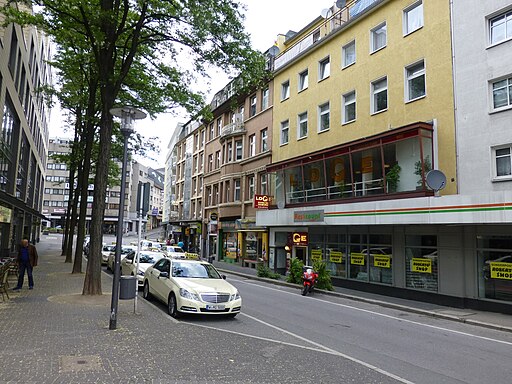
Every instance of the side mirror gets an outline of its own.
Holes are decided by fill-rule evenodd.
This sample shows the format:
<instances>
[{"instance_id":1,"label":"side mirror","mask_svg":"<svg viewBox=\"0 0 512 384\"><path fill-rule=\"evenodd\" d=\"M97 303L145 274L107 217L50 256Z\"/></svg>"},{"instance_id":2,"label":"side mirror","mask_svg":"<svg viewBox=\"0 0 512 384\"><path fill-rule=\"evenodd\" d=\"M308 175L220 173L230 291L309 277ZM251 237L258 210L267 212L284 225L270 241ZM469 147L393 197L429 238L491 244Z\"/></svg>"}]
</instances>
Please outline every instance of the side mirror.
<instances>
[{"instance_id":1,"label":"side mirror","mask_svg":"<svg viewBox=\"0 0 512 384\"><path fill-rule=\"evenodd\" d=\"M226 275L221 275L222 279L226 280L227 276L226 278Z\"/></svg>"},{"instance_id":2,"label":"side mirror","mask_svg":"<svg viewBox=\"0 0 512 384\"><path fill-rule=\"evenodd\" d=\"M167 272L160 272L159 277L160 278L169 278L169 273Z\"/></svg>"}]
</instances>

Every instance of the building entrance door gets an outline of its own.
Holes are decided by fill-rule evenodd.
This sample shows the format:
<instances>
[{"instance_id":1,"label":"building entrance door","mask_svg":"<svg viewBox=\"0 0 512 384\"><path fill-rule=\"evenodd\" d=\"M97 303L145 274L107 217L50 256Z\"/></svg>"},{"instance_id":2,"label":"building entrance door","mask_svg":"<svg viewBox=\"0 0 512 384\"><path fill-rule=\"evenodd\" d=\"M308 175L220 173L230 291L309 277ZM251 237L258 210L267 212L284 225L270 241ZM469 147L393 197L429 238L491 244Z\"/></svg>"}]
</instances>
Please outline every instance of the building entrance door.
<instances>
[{"instance_id":1,"label":"building entrance door","mask_svg":"<svg viewBox=\"0 0 512 384\"><path fill-rule=\"evenodd\" d=\"M302 261L306 266L307 262L307 247L299 247L295 246L294 249L294 255L292 255Z\"/></svg>"}]
</instances>

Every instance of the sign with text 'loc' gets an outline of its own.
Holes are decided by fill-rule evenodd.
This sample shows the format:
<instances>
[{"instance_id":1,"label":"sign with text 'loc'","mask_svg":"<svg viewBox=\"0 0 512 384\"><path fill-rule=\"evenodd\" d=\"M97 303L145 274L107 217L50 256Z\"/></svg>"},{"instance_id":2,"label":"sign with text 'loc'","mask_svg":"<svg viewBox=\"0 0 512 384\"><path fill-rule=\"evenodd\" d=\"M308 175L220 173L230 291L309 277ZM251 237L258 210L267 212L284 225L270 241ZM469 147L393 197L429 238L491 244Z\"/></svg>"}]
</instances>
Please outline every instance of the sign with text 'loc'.
<instances>
[{"instance_id":1,"label":"sign with text 'loc'","mask_svg":"<svg viewBox=\"0 0 512 384\"><path fill-rule=\"evenodd\" d=\"M254 197L254 203L253 201L254 208L259 209L268 209L272 199L272 197L268 195L261 195L255 194Z\"/></svg>"}]
</instances>

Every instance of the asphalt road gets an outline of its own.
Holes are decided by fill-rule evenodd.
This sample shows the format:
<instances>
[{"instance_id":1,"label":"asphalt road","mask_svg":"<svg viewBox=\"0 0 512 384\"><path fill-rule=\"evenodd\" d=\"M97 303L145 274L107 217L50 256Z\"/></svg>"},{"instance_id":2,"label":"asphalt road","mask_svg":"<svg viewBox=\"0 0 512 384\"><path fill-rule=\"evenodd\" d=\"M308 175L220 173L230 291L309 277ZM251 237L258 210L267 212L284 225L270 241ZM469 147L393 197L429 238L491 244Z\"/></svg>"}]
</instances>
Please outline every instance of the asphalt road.
<instances>
[{"instance_id":1,"label":"asphalt road","mask_svg":"<svg viewBox=\"0 0 512 384\"><path fill-rule=\"evenodd\" d=\"M243 312L233 321L227 322L216 319L188 317L182 321L195 326L214 328L262 339L279 341L296 345L300 348L309 348L336 356L341 360L348 359L355 363L402 382L423 383L510 383L512 379L512 334L423 316L327 296L317 293L312 296L302 297L298 289L279 287L234 276L228 276L229 281L239 289L243 299Z\"/></svg>"}]
</instances>

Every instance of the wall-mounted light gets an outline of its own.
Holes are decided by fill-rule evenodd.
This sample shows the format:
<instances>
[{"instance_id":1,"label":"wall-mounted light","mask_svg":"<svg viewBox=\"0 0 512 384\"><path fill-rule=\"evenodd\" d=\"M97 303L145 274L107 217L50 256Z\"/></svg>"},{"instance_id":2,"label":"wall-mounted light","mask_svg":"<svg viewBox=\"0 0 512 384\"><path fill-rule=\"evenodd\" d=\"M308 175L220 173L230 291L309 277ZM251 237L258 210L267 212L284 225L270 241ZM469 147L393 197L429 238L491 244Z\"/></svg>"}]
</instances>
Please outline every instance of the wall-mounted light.
<instances>
[{"instance_id":1,"label":"wall-mounted light","mask_svg":"<svg viewBox=\"0 0 512 384\"><path fill-rule=\"evenodd\" d=\"M287 252L291 250L291 249L289 245L285 245L285 251L287 251Z\"/></svg>"}]
</instances>

